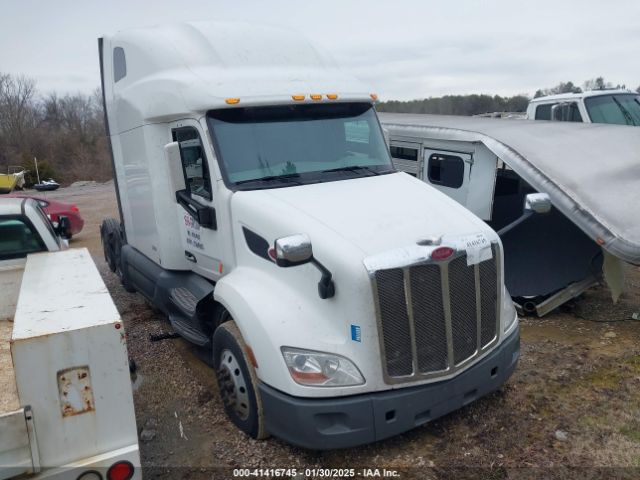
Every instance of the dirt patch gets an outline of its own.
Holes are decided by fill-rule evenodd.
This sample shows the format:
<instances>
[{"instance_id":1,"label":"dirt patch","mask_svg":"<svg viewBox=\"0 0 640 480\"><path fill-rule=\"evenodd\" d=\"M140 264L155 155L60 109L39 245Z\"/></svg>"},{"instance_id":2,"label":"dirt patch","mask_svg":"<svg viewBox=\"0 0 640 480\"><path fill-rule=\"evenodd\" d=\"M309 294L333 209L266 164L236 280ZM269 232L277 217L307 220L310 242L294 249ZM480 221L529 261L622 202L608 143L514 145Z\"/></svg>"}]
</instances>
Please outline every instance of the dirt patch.
<instances>
[{"instance_id":1,"label":"dirt patch","mask_svg":"<svg viewBox=\"0 0 640 480\"><path fill-rule=\"evenodd\" d=\"M526 318L521 322L522 339L521 358L518 368L508 383L497 392L443 418L399 436L364 447L330 452L309 452L292 447L276 439L254 441L241 434L225 417L211 368L207 365L208 355L180 339L150 340L151 336L171 332L168 322L138 295L126 293L103 261L98 229L103 217L118 215L112 183L55 191L55 197L76 202L86 220L85 229L70 245L89 247L123 318L127 331L129 352L139 368L134 393L138 429L156 432L149 440L140 443L147 478L213 478L210 468L259 467L267 468L312 467L400 468L404 478L640 478L640 321L631 320L631 313L640 311L640 268L627 268L627 290L617 305L612 305L606 287L593 288L574 303L542 319Z\"/></svg>"}]
</instances>

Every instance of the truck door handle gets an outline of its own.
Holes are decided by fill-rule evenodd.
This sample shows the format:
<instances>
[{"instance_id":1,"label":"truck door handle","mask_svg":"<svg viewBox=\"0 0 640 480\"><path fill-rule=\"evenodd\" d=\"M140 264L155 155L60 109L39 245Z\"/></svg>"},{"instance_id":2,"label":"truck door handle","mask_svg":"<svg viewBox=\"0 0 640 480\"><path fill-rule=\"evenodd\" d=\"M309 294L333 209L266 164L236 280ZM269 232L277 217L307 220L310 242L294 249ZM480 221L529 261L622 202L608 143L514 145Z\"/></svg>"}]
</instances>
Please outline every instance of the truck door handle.
<instances>
[{"instance_id":1,"label":"truck door handle","mask_svg":"<svg viewBox=\"0 0 640 480\"><path fill-rule=\"evenodd\" d=\"M184 252L186 259L194 263L197 263L197 260L194 254L193 254L190 252L186 251Z\"/></svg>"}]
</instances>

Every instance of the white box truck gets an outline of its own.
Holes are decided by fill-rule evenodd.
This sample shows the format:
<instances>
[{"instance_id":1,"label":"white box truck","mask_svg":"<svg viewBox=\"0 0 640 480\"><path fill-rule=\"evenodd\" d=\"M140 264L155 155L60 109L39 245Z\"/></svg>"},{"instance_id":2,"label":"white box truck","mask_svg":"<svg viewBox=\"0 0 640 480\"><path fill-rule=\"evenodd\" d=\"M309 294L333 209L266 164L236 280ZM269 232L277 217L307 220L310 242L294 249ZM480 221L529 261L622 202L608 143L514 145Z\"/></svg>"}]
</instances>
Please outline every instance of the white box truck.
<instances>
[{"instance_id":1,"label":"white box truck","mask_svg":"<svg viewBox=\"0 0 640 480\"><path fill-rule=\"evenodd\" d=\"M518 317L503 282L503 254L499 237L485 223L445 195L393 167L373 105L376 98L368 88L346 74L297 33L255 25L198 22L125 31L99 40L103 92L121 220L106 220L101 228L106 258L127 289L139 292L167 315L175 330L191 342L211 349L222 400L232 422L255 439L269 434L309 449L334 449L376 441L408 430L458 408L500 387L513 372L519 355Z\"/></svg>"},{"instance_id":2,"label":"white box truck","mask_svg":"<svg viewBox=\"0 0 640 480\"><path fill-rule=\"evenodd\" d=\"M65 242L56 235L48 219L33 199L0 199L0 479L18 478L69 480L127 480L141 478L136 426L123 324L113 302L87 250L66 249Z\"/></svg>"}]
</instances>

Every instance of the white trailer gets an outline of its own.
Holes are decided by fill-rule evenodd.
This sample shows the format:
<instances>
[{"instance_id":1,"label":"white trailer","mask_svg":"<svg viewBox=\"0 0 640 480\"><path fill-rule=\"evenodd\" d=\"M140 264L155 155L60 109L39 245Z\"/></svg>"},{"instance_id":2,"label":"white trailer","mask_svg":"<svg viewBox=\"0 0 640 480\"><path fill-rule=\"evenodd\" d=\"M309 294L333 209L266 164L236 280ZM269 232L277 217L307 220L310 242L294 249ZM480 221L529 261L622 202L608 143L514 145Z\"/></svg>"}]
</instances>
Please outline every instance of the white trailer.
<instances>
[{"instance_id":1,"label":"white trailer","mask_svg":"<svg viewBox=\"0 0 640 480\"><path fill-rule=\"evenodd\" d=\"M137 438L124 329L118 313L87 250L65 250L66 245L54 232L47 218L35 201L27 199L1 199L0 204L0 479L29 476L34 479L54 478L58 480L94 479L117 480L141 478Z\"/></svg>"},{"instance_id":2,"label":"white trailer","mask_svg":"<svg viewBox=\"0 0 640 480\"><path fill-rule=\"evenodd\" d=\"M517 315L503 283L503 257L500 239L484 222L436 190L393 168L373 104L377 97L300 36L290 31L253 25L199 22L121 32L99 40L106 119L112 150L121 220L107 220L101 229L107 260L128 290L137 291L166 313L175 330L193 343L211 348L221 396L228 416L242 430L256 439L272 434L294 444L313 449L341 448L376 441L408 430L458 408L500 387L514 371L520 350Z\"/></svg>"},{"instance_id":3,"label":"white trailer","mask_svg":"<svg viewBox=\"0 0 640 480\"><path fill-rule=\"evenodd\" d=\"M640 139L635 128L615 126L569 123L521 121L450 116L383 113L380 117L389 139L391 156L397 168L414 176L444 193L483 219L500 234L505 254L505 282L518 307L524 311L542 316L601 281L603 273L616 301L623 285L621 260L640 265L640 233L637 220L637 205L640 204L638 158ZM547 214L529 218L521 213L527 196L536 193L547 194L553 206Z\"/></svg>"}]
</instances>

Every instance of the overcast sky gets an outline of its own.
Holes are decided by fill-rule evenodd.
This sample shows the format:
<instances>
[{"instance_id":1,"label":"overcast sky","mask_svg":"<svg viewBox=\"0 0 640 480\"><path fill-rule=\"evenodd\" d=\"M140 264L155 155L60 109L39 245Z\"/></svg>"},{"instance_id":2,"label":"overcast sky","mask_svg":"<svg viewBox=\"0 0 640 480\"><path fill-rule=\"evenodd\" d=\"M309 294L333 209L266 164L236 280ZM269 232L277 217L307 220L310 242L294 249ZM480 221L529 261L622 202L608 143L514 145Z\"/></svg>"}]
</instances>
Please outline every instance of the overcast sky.
<instances>
[{"instance_id":1,"label":"overcast sky","mask_svg":"<svg viewBox=\"0 0 640 480\"><path fill-rule=\"evenodd\" d=\"M116 0L0 0L0 72L25 75L35 78L41 92L56 91L63 93L90 92L100 84L96 37L129 27L196 19L240 20L285 25L301 31L332 54L341 65L372 85L383 100L421 98L446 94L486 93L508 95L523 93L532 95L536 89L571 80L576 83L601 75L608 81L624 84L634 89L640 85L640 0L595 1L587 0L510 0L388 1L246 0L130 1Z\"/></svg>"}]
</instances>

